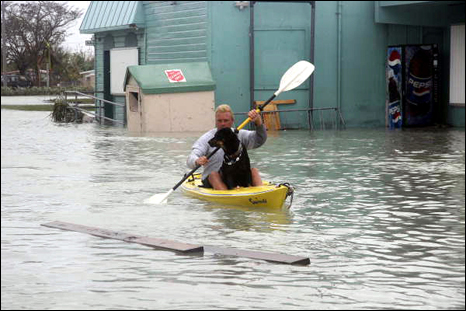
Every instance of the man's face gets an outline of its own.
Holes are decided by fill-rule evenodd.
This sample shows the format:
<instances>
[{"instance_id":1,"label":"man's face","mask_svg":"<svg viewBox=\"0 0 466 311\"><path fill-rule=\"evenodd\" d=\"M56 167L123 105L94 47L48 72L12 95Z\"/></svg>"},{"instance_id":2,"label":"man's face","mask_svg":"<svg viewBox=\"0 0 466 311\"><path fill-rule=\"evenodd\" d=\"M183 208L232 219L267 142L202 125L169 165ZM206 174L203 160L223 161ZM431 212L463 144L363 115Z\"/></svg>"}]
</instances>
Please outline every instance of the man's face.
<instances>
[{"instance_id":1,"label":"man's face","mask_svg":"<svg viewBox=\"0 0 466 311\"><path fill-rule=\"evenodd\" d=\"M223 128L229 128L233 127L234 120L232 114L229 112L218 112L216 115L216 128L219 130Z\"/></svg>"}]
</instances>

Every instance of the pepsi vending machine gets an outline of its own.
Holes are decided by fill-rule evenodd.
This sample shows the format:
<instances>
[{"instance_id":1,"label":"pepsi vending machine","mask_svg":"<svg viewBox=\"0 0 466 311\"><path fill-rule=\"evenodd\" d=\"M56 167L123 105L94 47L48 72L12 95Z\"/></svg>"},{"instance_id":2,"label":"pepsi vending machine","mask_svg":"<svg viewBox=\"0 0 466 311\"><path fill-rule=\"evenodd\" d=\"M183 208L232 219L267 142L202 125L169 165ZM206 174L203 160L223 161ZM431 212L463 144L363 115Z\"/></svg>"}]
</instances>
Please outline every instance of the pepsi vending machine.
<instances>
[{"instance_id":1,"label":"pepsi vending machine","mask_svg":"<svg viewBox=\"0 0 466 311\"><path fill-rule=\"evenodd\" d=\"M388 47L387 56L386 77L387 89L386 87L387 124L389 128L396 128L433 125L434 119L434 112L437 108L439 95L438 88L439 83L438 78L438 48L436 44L430 45L414 45L392 46Z\"/></svg>"}]
</instances>

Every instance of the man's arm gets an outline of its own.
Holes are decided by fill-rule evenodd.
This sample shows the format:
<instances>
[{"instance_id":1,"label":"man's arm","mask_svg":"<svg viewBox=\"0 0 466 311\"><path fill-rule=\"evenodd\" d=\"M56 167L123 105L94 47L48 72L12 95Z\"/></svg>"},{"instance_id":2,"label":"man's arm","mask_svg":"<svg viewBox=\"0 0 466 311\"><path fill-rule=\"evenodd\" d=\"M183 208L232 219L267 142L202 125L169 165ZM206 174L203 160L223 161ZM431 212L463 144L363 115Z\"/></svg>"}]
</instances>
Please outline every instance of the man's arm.
<instances>
[{"instance_id":1,"label":"man's arm","mask_svg":"<svg viewBox=\"0 0 466 311\"><path fill-rule=\"evenodd\" d=\"M210 131L199 138L193 145L191 153L188 157L187 161L187 165L189 169L194 169L198 164L203 165L207 162L206 161L199 158L202 158L208 155L209 149L208 141L209 141L212 135ZM196 161L199 159L198 163ZM200 162L204 162L205 163L200 163Z\"/></svg>"},{"instance_id":2,"label":"man's arm","mask_svg":"<svg viewBox=\"0 0 466 311\"><path fill-rule=\"evenodd\" d=\"M253 110L248 113L249 118L254 122L256 126L256 130L254 131L240 130L239 135L241 141L246 145L247 149L252 149L257 148L261 146L266 142L267 138L267 134L266 129L262 122L262 119L260 115L256 110Z\"/></svg>"},{"instance_id":3,"label":"man's arm","mask_svg":"<svg viewBox=\"0 0 466 311\"><path fill-rule=\"evenodd\" d=\"M197 144L197 141L193 146L191 153L188 158L187 160L187 164L188 168L193 169L197 166L197 165L196 161L200 158L206 155L206 150L201 144Z\"/></svg>"}]
</instances>

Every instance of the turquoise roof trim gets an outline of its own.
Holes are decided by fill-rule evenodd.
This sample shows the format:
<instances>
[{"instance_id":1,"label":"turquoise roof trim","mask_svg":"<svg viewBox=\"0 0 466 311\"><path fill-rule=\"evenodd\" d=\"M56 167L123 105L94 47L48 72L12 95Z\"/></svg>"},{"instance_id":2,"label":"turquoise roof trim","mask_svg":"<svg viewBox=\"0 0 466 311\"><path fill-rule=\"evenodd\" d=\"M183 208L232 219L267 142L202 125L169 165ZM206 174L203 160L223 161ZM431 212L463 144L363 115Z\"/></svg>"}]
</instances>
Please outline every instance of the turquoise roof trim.
<instances>
[{"instance_id":1,"label":"turquoise roof trim","mask_svg":"<svg viewBox=\"0 0 466 311\"><path fill-rule=\"evenodd\" d=\"M143 7L142 1L92 1L85 15L82 23L80 27L80 33L86 34L90 34L107 31L126 29L131 28L135 26L139 28L144 28L145 22Z\"/></svg>"}]
</instances>

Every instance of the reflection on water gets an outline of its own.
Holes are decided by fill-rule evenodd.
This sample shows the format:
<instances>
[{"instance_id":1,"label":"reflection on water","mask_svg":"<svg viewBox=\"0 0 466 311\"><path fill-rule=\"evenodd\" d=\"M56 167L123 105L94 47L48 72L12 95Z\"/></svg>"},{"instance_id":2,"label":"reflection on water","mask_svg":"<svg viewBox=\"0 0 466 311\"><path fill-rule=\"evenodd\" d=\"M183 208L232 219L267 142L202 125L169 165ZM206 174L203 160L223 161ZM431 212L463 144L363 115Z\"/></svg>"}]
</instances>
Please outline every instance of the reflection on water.
<instances>
[{"instance_id":1,"label":"reflection on water","mask_svg":"<svg viewBox=\"0 0 466 311\"><path fill-rule=\"evenodd\" d=\"M280 209L272 209L256 207L226 206L218 205L214 203L206 203L205 208L211 212L215 216L219 223L218 226L234 230L265 232L275 230L286 230L287 226L292 223L292 212L286 208Z\"/></svg>"},{"instance_id":2,"label":"reflection on water","mask_svg":"<svg viewBox=\"0 0 466 311\"><path fill-rule=\"evenodd\" d=\"M437 129L396 131L374 130L318 131L294 131L273 133L262 148L249 152L254 166L259 167L264 179L277 183L290 182L296 189L292 210L270 210L222 206L188 197L177 191L171 195L168 204L160 206L142 204L143 200L156 193L165 193L177 183L186 171L185 161L192 144L201 133L134 135L119 127L100 127L95 124L53 124L44 112L2 111L2 308L68 308L106 309L115 308L193 309L197 308L344 309L441 309L464 308L464 279L465 131ZM181 256L136 245L42 227L39 224L54 220L64 221L131 233L200 244L284 253L309 257L312 265L305 267L277 265L261 261L208 254L202 257Z\"/></svg>"}]
</instances>

